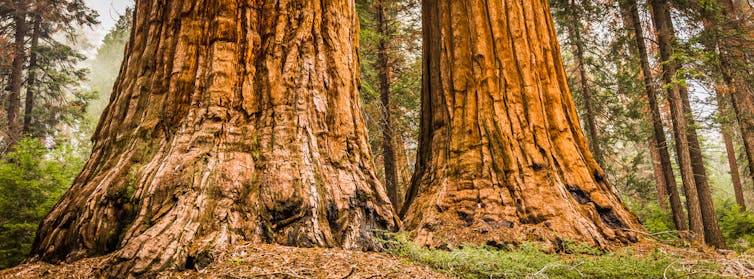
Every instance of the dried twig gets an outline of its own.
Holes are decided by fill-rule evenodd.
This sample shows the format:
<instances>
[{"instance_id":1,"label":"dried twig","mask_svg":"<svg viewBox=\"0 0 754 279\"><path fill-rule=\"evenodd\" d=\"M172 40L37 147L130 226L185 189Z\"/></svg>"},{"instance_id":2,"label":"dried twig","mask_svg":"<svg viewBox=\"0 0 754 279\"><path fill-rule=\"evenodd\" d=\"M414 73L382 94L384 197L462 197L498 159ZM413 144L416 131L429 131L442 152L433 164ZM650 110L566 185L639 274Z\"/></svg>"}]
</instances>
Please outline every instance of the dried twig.
<instances>
[{"instance_id":1,"label":"dried twig","mask_svg":"<svg viewBox=\"0 0 754 279\"><path fill-rule=\"evenodd\" d=\"M341 279L345 279L350 277L354 274L356 269L355 266L352 266L349 273L346 275L342 277L341 278Z\"/></svg>"}]
</instances>

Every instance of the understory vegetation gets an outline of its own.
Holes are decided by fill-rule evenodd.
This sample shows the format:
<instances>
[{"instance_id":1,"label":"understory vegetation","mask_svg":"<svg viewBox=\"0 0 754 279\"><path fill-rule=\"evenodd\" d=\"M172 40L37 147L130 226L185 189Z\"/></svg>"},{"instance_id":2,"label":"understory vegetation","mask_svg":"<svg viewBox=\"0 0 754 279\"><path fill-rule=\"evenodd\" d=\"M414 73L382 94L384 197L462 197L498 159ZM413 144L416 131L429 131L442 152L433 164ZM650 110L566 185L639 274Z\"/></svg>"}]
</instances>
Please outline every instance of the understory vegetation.
<instances>
[{"instance_id":1,"label":"understory vegetation","mask_svg":"<svg viewBox=\"0 0 754 279\"><path fill-rule=\"evenodd\" d=\"M455 277L464 278L739 278L751 274L753 255L746 254L726 259L705 258L704 252L690 252L669 246L640 246L623 248L612 252L605 252L576 242L564 241L560 253L552 253L541 247L536 243L525 243L514 249L502 249L490 247L466 247L450 250L433 250L419 247L407 239L405 235L396 235L389 243L391 248L389 252L414 262L424 264Z\"/></svg>"}]
</instances>

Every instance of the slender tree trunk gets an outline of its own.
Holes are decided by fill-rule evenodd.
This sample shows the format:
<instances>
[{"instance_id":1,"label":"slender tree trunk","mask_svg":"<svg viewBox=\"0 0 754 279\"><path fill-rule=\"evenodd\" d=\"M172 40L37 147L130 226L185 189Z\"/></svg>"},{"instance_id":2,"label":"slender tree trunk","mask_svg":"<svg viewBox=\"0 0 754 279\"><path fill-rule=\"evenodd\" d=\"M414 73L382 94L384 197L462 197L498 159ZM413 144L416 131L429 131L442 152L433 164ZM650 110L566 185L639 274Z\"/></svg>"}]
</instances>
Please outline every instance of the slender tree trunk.
<instances>
[{"instance_id":1,"label":"slender tree trunk","mask_svg":"<svg viewBox=\"0 0 754 279\"><path fill-rule=\"evenodd\" d=\"M695 184L697 188L697 193L699 196L700 207L705 230L705 240L707 244L719 248L725 248L725 244L718 224L707 176L701 147L696 130L696 125L691 108L687 88L681 87L680 89L682 101L684 106L684 113L689 121L689 127L687 134L689 144L692 166L694 173Z\"/></svg>"},{"instance_id":2,"label":"slender tree trunk","mask_svg":"<svg viewBox=\"0 0 754 279\"><path fill-rule=\"evenodd\" d=\"M465 243L490 244L519 243L523 241L543 241L555 244L564 237L603 247L610 243L628 243L638 240L632 230L642 230L637 218L627 210L607 184L602 170L592 156L580 125L567 83L549 7L546 1L510 0L500 2L423 0L424 43L424 72L422 98L421 133L416 170L403 212L406 228L419 244L431 246L453 246Z\"/></svg>"},{"instance_id":3,"label":"slender tree trunk","mask_svg":"<svg viewBox=\"0 0 754 279\"><path fill-rule=\"evenodd\" d=\"M719 248L725 248L725 243L719 228L706 172L701 146L696 129L696 124L690 103L688 91L686 87L682 85L677 85L680 94L683 110L683 116L687 121L687 125L686 136L688 141L691 163L694 175L694 181L697 191L704 229L704 236L706 244ZM667 31L670 32L671 43L676 39L675 32L670 15L669 10L665 9L665 14L662 18L666 20L668 26ZM673 64L674 71L683 67L675 61L663 59L663 61ZM670 76L671 79L675 77Z\"/></svg>"},{"instance_id":4,"label":"slender tree trunk","mask_svg":"<svg viewBox=\"0 0 754 279\"><path fill-rule=\"evenodd\" d=\"M739 172L739 168L736 156L736 153L733 142L733 137L734 133L731 128L731 123L724 121L721 124L721 133L722 133L728 161L729 165L732 184L734 191L737 204L742 211L746 211L746 204L744 199L742 183ZM729 100L721 90L717 90L716 95L719 113L723 117L731 113L729 112L730 105Z\"/></svg>"},{"instance_id":5,"label":"slender tree trunk","mask_svg":"<svg viewBox=\"0 0 754 279\"><path fill-rule=\"evenodd\" d=\"M14 145L21 137L21 130L19 118L20 104L20 97L24 80L23 74L26 55L25 41L27 36L28 30L26 15L27 2L16 0L16 8L14 16L15 29L14 38L13 62L10 79L10 84L7 105L8 128L9 140L8 146Z\"/></svg>"},{"instance_id":6,"label":"slender tree trunk","mask_svg":"<svg viewBox=\"0 0 754 279\"><path fill-rule=\"evenodd\" d=\"M751 78L751 73L745 69L748 63L746 58L747 52L750 54L754 49L751 45L740 42L735 38L724 38L719 43L721 68L724 82L728 85L732 99L731 103L737 119L743 141L744 149L748 160L749 174L754 181L754 86L746 81ZM752 12L750 8L746 10L741 10L730 0L719 0L722 7L722 18L714 22L718 24L717 31L727 33L743 33L751 36L748 40L754 40L754 25L751 21ZM723 21L721 25L719 20Z\"/></svg>"},{"instance_id":7,"label":"slender tree trunk","mask_svg":"<svg viewBox=\"0 0 754 279\"><path fill-rule=\"evenodd\" d=\"M665 182L661 156L658 147L659 145L654 137L650 136L648 139L649 143L649 149L656 185L656 189L658 196L658 204L662 209L667 210L669 197L668 192L668 187ZM651 116L647 116L646 118L651 119Z\"/></svg>"},{"instance_id":8,"label":"slender tree trunk","mask_svg":"<svg viewBox=\"0 0 754 279\"><path fill-rule=\"evenodd\" d=\"M392 36L386 14L390 5L390 0L377 0L375 3L376 12L377 32L380 37L377 52L379 68L378 70L380 97L382 105L383 161L385 176L385 186L389 197L396 211L400 209L400 202L398 186L398 172L396 164L396 158L394 124L391 106L391 88L390 90L392 72L389 51L389 44Z\"/></svg>"},{"instance_id":9,"label":"slender tree trunk","mask_svg":"<svg viewBox=\"0 0 754 279\"><path fill-rule=\"evenodd\" d=\"M660 60L663 66L663 79L667 88L668 99L671 107L671 115L678 158L686 199L690 229L693 234L692 242L699 244L703 243L705 234L702 216L692 163L688 139L688 118L685 112L680 89L674 81L677 65L670 60L674 50L672 44L675 39L670 15L669 6L666 0L650 0L653 21L656 29L660 53Z\"/></svg>"},{"instance_id":10,"label":"slender tree trunk","mask_svg":"<svg viewBox=\"0 0 754 279\"><path fill-rule=\"evenodd\" d=\"M722 117L727 114L726 103L723 91L737 91L742 89L734 85L730 75L734 70L731 69L730 58L726 49L730 49L726 39L721 40L721 36L725 33L723 26L730 22L730 18L727 18L726 13L719 14L716 10L710 10L708 5L704 5L696 1L691 1L690 4L704 15L702 20L705 30L715 35L713 40L705 41L705 48L709 51L715 51L721 49L719 54L720 60L719 68L722 75L722 83L725 83L725 89L718 87L716 90L719 111ZM738 172L738 166L730 130L727 123L722 123L722 132L730 166L733 185L737 201L742 207L740 208L745 208L740 178ZM723 0L722 3L726 10L732 9L733 4L727 0ZM714 211L711 209L707 209L705 214L714 216ZM711 207L711 195L710 197L700 197L701 199L708 198ZM721 235L718 240L712 240L722 242ZM699 166L695 167L703 169L703 165ZM704 212L704 201L702 208ZM702 157L699 153L698 157Z\"/></svg>"},{"instance_id":11,"label":"slender tree trunk","mask_svg":"<svg viewBox=\"0 0 754 279\"><path fill-rule=\"evenodd\" d=\"M399 203L400 205L399 210L403 207L405 198L406 192L411 182L412 173L413 167L412 169L409 162L405 143L402 135L399 133L395 136L396 156L396 163L398 170L398 186L397 191L399 195Z\"/></svg>"},{"instance_id":12,"label":"slender tree trunk","mask_svg":"<svg viewBox=\"0 0 754 279\"><path fill-rule=\"evenodd\" d=\"M591 89L589 85L589 78L586 71L586 67L584 46L584 42L581 33L581 24L577 14L575 4L570 0L568 3L570 23L567 26L568 33L575 56L577 66L579 81L579 93L581 94L587 127L589 145L593 155L599 164L603 164L603 155L599 143L599 136L596 124L593 100L591 93Z\"/></svg>"},{"instance_id":13,"label":"slender tree trunk","mask_svg":"<svg viewBox=\"0 0 754 279\"><path fill-rule=\"evenodd\" d=\"M649 61L649 54L646 46L644 33L638 11L638 3L634 0L622 0L620 3L624 16L628 21L627 28L634 30L635 44L637 50L646 92L653 131L653 141L659 154L660 162L662 169L662 178L657 178L662 180L669 194L670 203L674 222L677 229L683 231L688 229L684 216L683 207L671 162L670 153L667 145L667 141L658 102L657 91L652 77L652 73Z\"/></svg>"},{"instance_id":14,"label":"slender tree trunk","mask_svg":"<svg viewBox=\"0 0 754 279\"><path fill-rule=\"evenodd\" d=\"M135 5L134 24L123 65L109 104L95 132L93 154L71 188L40 225L32 254L45 261L69 261L90 256L111 254L102 270L110 277L147 276L161 270L200 267L213 259L211 251L223 251L226 246L242 241L311 247L315 246L372 249L381 247L371 230L396 230L399 224L383 187L376 177L358 99L358 20L353 1L343 0L251 3L222 0L138 0Z\"/></svg>"},{"instance_id":15,"label":"slender tree trunk","mask_svg":"<svg viewBox=\"0 0 754 279\"><path fill-rule=\"evenodd\" d=\"M32 133L31 129L33 110L35 102L34 100L37 89L37 80L36 76L37 66L37 53L40 36L40 20L38 16L35 16L31 40L27 87L25 99L25 109L23 125L23 134L28 134Z\"/></svg>"}]
</instances>

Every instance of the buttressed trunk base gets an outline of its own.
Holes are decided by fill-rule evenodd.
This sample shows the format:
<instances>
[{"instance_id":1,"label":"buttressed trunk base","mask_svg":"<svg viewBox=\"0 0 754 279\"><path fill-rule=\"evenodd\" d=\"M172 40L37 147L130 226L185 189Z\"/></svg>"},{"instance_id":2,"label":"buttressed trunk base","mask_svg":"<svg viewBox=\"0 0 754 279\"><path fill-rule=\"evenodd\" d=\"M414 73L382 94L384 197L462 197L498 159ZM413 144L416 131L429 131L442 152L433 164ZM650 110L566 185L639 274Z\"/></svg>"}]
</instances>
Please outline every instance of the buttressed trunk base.
<instances>
[{"instance_id":1,"label":"buttressed trunk base","mask_svg":"<svg viewBox=\"0 0 754 279\"><path fill-rule=\"evenodd\" d=\"M431 247L456 246L468 243L498 245L515 244L527 241L542 241L557 245L558 241L567 239L589 243L599 247L639 241L633 231L642 231L637 218L627 210L605 181L603 172L589 151L587 142L581 130L566 78L547 1L537 0L472 1L468 0L451 1L423 0L423 16L425 33L423 98L421 138L417 169L407 202L411 206L403 208L404 225L418 243Z\"/></svg>"},{"instance_id":2,"label":"buttressed trunk base","mask_svg":"<svg viewBox=\"0 0 754 279\"><path fill-rule=\"evenodd\" d=\"M109 276L138 275L166 269L183 269L207 260L209 253L241 241L311 247L316 246L366 250L380 248L372 230L397 230L399 223L381 184L376 177L358 101L358 21L353 0L266 1L264 5L251 1L198 0L140 0L136 2L134 29L114 93L96 132L93 155L72 187L41 225L32 253L45 261L70 261L85 257L112 253Z\"/></svg>"}]
</instances>

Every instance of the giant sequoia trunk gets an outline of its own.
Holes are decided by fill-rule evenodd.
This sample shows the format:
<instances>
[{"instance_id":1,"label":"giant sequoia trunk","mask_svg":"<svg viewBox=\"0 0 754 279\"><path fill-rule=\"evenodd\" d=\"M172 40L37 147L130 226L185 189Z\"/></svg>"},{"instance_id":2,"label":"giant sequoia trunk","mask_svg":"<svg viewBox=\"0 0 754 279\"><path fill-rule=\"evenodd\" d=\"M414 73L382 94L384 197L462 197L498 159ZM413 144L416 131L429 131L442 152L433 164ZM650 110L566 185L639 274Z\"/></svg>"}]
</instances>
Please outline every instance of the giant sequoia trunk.
<instances>
[{"instance_id":1,"label":"giant sequoia trunk","mask_svg":"<svg viewBox=\"0 0 754 279\"><path fill-rule=\"evenodd\" d=\"M606 183L603 172L590 153L586 139L581 130L567 82L547 1L539 0L472 1L468 0L451 1L423 0L424 39L424 75L422 101L421 132L417 168L407 201L411 205L403 209L405 227L420 244L431 246L458 245L465 243L490 244L517 243L524 241L542 241L554 243L565 238L586 242L602 247L612 244L638 241L632 230L642 230L637 218L629 212Z\"/></svg>"},{"instance_id":2,"label":"giant sequoia trunk","mask_svg":"<svg viewBox=\"0 0 754 279\"><path fill-rule=\"evenodd\" d=\"M112 275L137 274L165 269L189 268L212 258L211 253L239 241L290 245L372 249L380 247L371 234L373 229L396 230L398 223L387 196L376 176L359 107L357 53L358 25L353 0L266 1L264 5L251 1L140 0L136 2L134 27L121 71L110 102L95 133L93 154L74 184L40 226L32 254L46 261L69 261L89 256L111 253Z\"/></svg>"}]
</instances>

